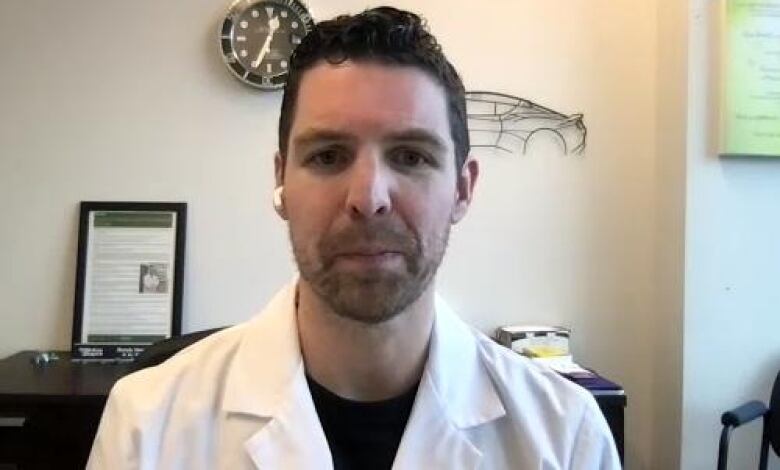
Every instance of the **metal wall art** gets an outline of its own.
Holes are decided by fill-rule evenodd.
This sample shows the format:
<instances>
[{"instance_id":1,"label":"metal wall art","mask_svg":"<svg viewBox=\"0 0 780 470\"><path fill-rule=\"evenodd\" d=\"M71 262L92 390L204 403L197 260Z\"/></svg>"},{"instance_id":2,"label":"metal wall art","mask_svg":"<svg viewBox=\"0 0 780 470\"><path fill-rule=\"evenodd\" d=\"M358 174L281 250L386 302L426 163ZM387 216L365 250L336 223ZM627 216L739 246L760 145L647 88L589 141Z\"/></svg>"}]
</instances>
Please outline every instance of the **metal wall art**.
<instances>
[{"instance_id":1,"label":"metal wall art","mask_svg":"<svg viewBox=\"0 0 780 470\"><path fill-rule=\"evenodd\" d=\"M524 154L529 151L533 142L538 139L551 139L557 143L564 154L582 154L586 146L587 130L584 123L582 114L567 115L550 109L528 100L507 94L487 91L466 91L468 126L473 148L493 148L508 152L518 150Z\"/></svg>"}]
</instances>

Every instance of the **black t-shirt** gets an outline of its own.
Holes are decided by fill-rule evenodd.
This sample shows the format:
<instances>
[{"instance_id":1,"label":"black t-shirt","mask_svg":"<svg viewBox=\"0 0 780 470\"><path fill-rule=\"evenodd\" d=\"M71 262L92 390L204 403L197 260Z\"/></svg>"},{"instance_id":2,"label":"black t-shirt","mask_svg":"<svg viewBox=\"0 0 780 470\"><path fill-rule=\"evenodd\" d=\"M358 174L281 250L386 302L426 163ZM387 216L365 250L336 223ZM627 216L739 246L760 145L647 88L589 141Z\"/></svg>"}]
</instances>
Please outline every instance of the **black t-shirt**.
<instances>
[{"instance_id":1,"label":"black t-shirt","mask_svg":"<svg viewBox=\"0 0 780 470\"><path fill-rule=\"evenodd\" d=\"M391 469L399 445L415 399L418 383L401 396L377 402L360 402L342 398L326 389L307 375L307 379L315 407L332 455L335 470Z\"/></svg>"}]
</instances>

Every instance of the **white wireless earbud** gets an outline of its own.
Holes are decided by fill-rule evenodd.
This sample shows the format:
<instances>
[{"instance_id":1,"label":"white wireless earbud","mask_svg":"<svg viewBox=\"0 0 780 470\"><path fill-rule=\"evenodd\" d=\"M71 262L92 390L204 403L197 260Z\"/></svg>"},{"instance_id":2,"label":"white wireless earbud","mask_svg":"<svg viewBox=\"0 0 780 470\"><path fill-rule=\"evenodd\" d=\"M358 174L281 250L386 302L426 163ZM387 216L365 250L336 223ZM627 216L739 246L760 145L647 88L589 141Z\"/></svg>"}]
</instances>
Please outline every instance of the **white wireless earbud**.
<instances>
[{"instance_id":1,"label":"white wireless earbud","mask_svg":"<svg viewBox=\"0 0 780 470\"><path fill-rule=\"evenodd\" d=\"M284 188L283 186L279 186L275 188L273 195L273 206L277 213L284 218L285 217L284 208L284 203L282 195L283 195Z\"/></svg>"}]
</instances>

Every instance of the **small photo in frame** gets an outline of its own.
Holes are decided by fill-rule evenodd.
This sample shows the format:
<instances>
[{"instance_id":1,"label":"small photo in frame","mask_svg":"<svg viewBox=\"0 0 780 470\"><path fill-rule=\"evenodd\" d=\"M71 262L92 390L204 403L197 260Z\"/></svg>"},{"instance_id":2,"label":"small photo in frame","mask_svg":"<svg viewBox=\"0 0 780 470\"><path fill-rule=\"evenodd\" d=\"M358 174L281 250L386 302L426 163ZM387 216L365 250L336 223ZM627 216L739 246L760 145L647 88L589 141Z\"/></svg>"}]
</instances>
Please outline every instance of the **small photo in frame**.
<instances>
[{"instance_id":1,"label":"small photo in frame","mask_svg":"<svg viewBox=\"0 0 780 470\"><path fill-rule=\"evenodd\" d=\"M168 275L171 264L165 263L141 263L139 269L139 294L164 294L168 292L169 286Z\"/></svg>"},{"instance_id":2,"label":"small photo in frame","mask_svg":"<svg viewBox=\"0 0 780 470\"><path fill-rule=\"evenodd\" d=\"M148 345L180 334L182 302L187 204L179 202L106 202L84 201L80 205L79 234L72 343L73 360L94 361L133 360Z\"/></svg>"}]
</instances>

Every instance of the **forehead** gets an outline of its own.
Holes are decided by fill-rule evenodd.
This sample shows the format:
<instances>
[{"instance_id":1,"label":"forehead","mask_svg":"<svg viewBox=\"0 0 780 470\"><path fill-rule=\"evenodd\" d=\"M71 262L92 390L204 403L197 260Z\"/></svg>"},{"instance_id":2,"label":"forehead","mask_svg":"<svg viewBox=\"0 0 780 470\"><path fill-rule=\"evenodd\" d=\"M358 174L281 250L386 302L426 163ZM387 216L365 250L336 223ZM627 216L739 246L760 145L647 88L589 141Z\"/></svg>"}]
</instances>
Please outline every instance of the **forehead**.
<instances>
[{"instance_id":1,"label":"forehead","mask_svg":"<svg viewBox=\"0 0 780 470\"><path fill-rule=\"evenodd\" d=\"M309 128L322 128L365 135L374 135L386 132L397 132L412 128L422 128L434 133L451 146L446 96L443 88L425 72L415 67L346 61L341 64L320 63L304 73L299 87L294 120L291 131L292 135Z\"/></svg>"}]
</instances>

